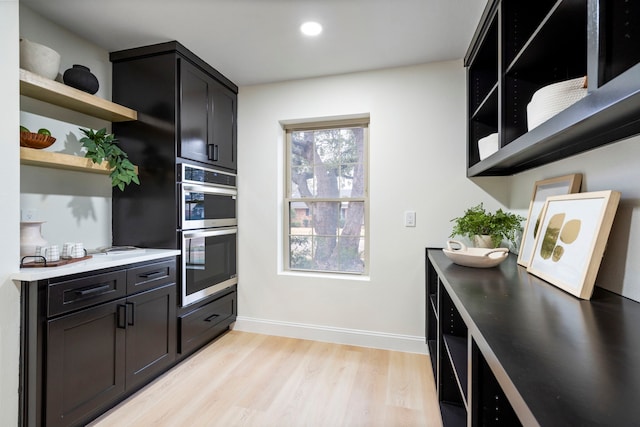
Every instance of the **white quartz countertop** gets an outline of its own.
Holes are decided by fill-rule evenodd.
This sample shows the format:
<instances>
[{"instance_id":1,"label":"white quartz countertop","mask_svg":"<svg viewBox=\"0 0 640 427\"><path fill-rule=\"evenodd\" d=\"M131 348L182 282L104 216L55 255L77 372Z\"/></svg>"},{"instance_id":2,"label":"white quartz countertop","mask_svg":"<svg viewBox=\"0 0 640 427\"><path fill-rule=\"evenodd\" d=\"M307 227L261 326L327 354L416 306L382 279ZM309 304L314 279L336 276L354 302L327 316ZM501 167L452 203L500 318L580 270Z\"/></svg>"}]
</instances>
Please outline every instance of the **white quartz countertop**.
<instances>
[{"instance_id":1,"label":"white quartz countertop","mask_svg":"<svg viewBox=\"0 0 640 427\"><path fill-rule=\"evenodd\" d=\"M179 255L180 250L160 249L136 249L135 251L106 254L92 254L92 258L85 260L56 267L21 268L19 272L11 275L10 278L15 281L33 281L91 271L141 262L150 261L167 257Z\"/></svg>"}]
</instances>

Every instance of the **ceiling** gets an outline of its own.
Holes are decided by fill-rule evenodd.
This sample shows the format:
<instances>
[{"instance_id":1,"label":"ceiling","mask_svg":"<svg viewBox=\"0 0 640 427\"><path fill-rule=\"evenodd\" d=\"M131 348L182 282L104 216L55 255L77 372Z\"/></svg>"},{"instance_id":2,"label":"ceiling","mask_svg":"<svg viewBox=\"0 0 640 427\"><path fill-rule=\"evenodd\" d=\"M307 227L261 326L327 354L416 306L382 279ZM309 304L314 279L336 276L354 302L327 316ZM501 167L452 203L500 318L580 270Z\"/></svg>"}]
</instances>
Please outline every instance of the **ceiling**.
<instances>
[{"instance_id":1,"label":"ceiling","mask_svg":"<svg viewBox=\"0 0 640 427\"><path fill-rule=\"evenodd\" d=\"M307 78L463 58L487 0L97 0L19 0L35 12L109 51L113 51L173 40L179 41L239 86ZM322 23L324 30L320 36L313 38L302 36L298 27L307 19Z\"/></svg>"}]
</instances>

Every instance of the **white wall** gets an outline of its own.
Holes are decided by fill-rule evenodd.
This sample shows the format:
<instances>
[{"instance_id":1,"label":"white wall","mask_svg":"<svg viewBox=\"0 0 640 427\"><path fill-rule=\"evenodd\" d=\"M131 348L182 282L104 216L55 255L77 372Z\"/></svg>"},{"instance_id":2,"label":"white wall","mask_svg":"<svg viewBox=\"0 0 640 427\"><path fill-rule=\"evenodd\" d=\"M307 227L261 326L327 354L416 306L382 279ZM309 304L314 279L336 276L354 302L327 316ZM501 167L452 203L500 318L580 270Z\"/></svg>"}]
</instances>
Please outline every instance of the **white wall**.
<instances>
[{"instance_id":1,"label":"white wall","mask_svg":"<svg viewBox=\"0 0 640 427\"><path fill-rule=\"evenodd\" d=\"M66 241L83 242L88 249L111 244L111 191L110 178L106 175L91 174L30 166L22 166L20 204L23 214L28 210L35 212L35 220L47 221L42 225L42 235L51 244L62 245ZM111 65L108 58L108 52L84 40L67 30L55 24L22 5L20 9L20 37L49 46L61 55L60 74L75 64L87 65L98 79L100 87L96 95L111 100ZM47 151L82 155L79 139L83 136L78 127L99 129L105 127L110 130L111 123L25 97L20 97L21 108L20 123L34 132L43 127L49 129L57 140Z\"/></svg>"},{"instance_id":2,"label":"white wall","mask_svg":"<svg viewBox=\"0 0 640 427\"><path fill-rule=\"evenodd\" d=\"M0 155L4 165L0 168L0 180L3 184L0 188L0 221L2 225L0 251L0 426L16 426L18 422L19 318L20 311L19 288L7 277L18 269L19 247L19 187L18 183L19 169L18 129L19 123L18 106L19 102L18 67L19 60L18 39L18 20L19 8L17 0L0 0L0 51L3 55L0 70Z\"/></svg>"},{"instance_id":3,"label":"white wall","mask_svg":"<svg viewBox=\"0 0 640 427\"><path fill-rule=\"evenodd\" d=\"M465 73L461 60L410 67L240 88L238 120L239 196L239 318L235 328L301 337L424 352L424 253L427 246L443 246L451 230L450 220L470 206L483 201L489 210L503 206L496 200L507 200L506 180L499 178L482 179L474 182L465 178ZM279 121L370 112L370 277L364 280L286 273L281 272L282 229L283 139ZM417 211L417 228L403 227L404 210ZM479 184L488 189L492 195L485 193Z\"/></svg>"},{"instance_id":4,"label":"white wall","mask_svg":"<svg viewBox=\"0 0 640 427\"><path fill-rule=\"evenodd\" d=\"M606 250L595 285L608 289L640 302L640 264L638 260L640 253L640 137L636 136L613 144L517 175L511 178L511 207L527 209L535 181L571 173L583 173L582 191L616 190L622 193L621 199Z\"/></svg>"}]
</instances>

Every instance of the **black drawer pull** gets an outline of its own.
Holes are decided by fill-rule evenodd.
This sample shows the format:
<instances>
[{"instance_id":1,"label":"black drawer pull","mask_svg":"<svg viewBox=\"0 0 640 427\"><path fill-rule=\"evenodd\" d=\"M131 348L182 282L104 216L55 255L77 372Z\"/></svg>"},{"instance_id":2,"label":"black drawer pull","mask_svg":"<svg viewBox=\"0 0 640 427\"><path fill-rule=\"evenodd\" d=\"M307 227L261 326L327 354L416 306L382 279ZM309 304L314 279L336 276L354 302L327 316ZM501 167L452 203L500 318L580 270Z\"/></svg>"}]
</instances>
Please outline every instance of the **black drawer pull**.
<instances>
[{"instance_id":1,"label":"black drawer pull","mask_svg":"<svg viewBox=\"0 0 640 427\"><path fill-rule=\"evenodd\" d=\"M220 316L219 314L214 314L210 316L203 320L206 322L209 322Z\"/></svg>"},{"instance_id":2,"label":"black drawer pull","mask_svg":"<svg viewBox=\"0 0 640 427\"><path fill-rule=\"evenodd\" d=\"M80 290L76 291L76 294L80 296L86 296L96 294L110 289L110 285L108 284L103 284L105 285L97 286L92 288Z\"/></svg>"},{"instance_id":3,"label":"black drawer pull","mask_svg":"<svg viewBox=\"0 0 640 427\"><path fill-rule=\"evenodd\" d=\"M164 271L156 271L152 272L143 274L140 274L139 277L146 279L153 279L164 276L166 275Z\"/></svg>"}]
</instances>

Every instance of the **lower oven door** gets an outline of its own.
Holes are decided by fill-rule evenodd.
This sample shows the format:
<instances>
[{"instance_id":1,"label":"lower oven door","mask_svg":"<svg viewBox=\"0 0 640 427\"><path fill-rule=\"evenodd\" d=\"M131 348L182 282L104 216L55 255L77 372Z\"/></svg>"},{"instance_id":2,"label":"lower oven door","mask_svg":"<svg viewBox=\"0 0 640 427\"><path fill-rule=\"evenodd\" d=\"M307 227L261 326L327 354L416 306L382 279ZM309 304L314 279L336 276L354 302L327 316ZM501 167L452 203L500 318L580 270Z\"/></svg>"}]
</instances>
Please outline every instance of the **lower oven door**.
<instances>
[{"instance_id":1,"label":"lower oven door","mask_svg":"<svg viewBox=\"0 0 640 427\"><path fill-rule=\"evenodd\" d=\"M237 233L237 228L208 229L204 230L184 231L182 241L182 270L181 305L185 306L198 301L212 294L237 283L236 261Z\"/></svg>"}]
</instances>

